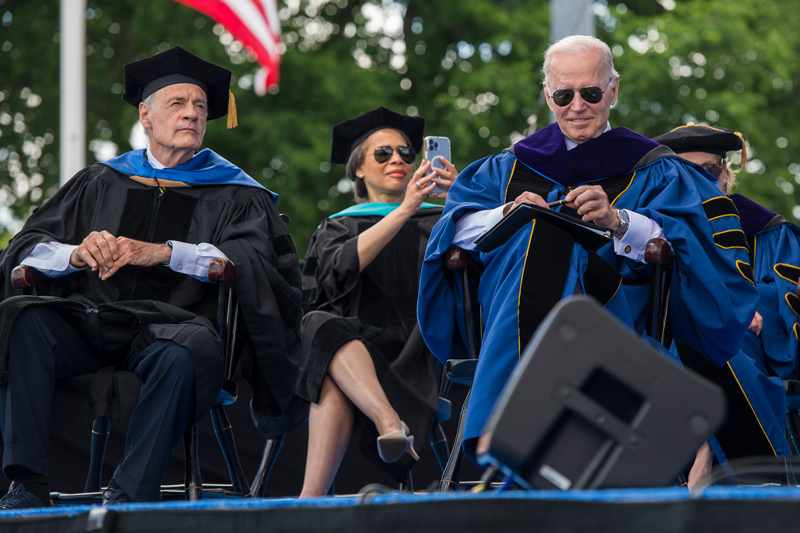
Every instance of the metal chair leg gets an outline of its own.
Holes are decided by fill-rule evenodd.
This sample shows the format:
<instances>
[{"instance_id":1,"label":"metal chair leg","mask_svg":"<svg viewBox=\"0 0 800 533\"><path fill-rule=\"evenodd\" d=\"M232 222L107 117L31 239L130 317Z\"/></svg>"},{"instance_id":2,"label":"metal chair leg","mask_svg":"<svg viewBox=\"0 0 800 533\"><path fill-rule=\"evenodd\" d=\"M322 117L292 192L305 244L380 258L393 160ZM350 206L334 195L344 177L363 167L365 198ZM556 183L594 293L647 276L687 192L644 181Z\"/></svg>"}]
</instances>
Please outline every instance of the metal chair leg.
<instances>
[{"instance_id":1,"label":"metal chair leg","mask_svg":"<svg viewBox=\"0 0 800 533\"><path fill-rule=\"evenodd\" d=\"M222 406L216 405L210 412L213 427L226 463L232 486L233 491L247 497L250 493L250 489L239 460L236 450L234 438L229 420Z\"/></svg>"},{"instance_id":2,"label":"metal chair leg","mask_svg":"<svg viewBox=\"0 0 800 533\"><path fill-rule=\"evenodd\" d=\"M463 444L465 420L471 390L467 392L462 409L460 413L457 431L455 436L452 450L450 454L449 459L443 471L439 487L440 492L444 492L456 490L460 481L462 462L463 464Z\"/></svg>"},{"instance_id":3,"label":"metal chair leg","mask_svg":"<svg viewBox=\"0 0 800 533\"><path fill-rule=\"evenodd\" d=\"M93 421L92 430L90 460L89 470L85 484L84 492L98 492L102 485L102 471L103 461L110 430L110 420L108 417L100 416Z\"/></svg>"},{"instance_id":4,"label":"metal chair leg","mask_svg":"<svg viewBox=\"0 0 800 533\"><path fill-rule=\"evenodd\" d=\"M269 439L266 440L261 462L254 479L251 488L251 497L256 497L261 498L266 496L266 486L270 475L276 461L279 453L285 440L285 435L281 435L279 438Z\"/></svg>"},{"instance_id":5,"label":"metal chair leg","mask_svg":"<svg viewBox=\"0 0 800 533\"><path fill-rule=\"evenodd\" d=\"M444 431L440 423L436 422L429 431L429 442L439 465L441 470L444 471L446 467L450 452L446 436Z\"/></svg>"},{"instance_id":6,"label":"metal chair leg","mask_svg":"<svg viewBox=\"0 0 800 533\"><path fill-rule=\"evenodd\" d=\"M202 500L202 481L198 457L198 440L199 435L196 423L195 424L185 431L183 438L185 461L185 485L186 499L192 501Z\"/></svg>"},{"instance_id":7,"label":"metal chair leg","mask_svg":"<svg viewBox=\"0 0 800 533\"><path fill-rule=\"evenodd\" d=\"M409 471L405 480L400 484L399 488L401 492L405 492L412 493L414 492L414 487L413 482L412 473Z\"/></svg>"}]
</instances>

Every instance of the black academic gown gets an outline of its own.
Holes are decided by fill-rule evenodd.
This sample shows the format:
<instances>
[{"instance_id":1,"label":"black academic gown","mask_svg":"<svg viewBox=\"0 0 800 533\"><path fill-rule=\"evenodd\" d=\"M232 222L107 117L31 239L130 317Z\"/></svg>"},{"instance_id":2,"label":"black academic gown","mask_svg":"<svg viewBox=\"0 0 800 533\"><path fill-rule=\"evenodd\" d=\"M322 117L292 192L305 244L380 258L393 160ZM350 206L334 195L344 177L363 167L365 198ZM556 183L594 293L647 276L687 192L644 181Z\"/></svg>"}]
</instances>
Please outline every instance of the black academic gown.
<instances>
[{"instance_id":1,"label":"black academic gown","mask_svg":"<svg viewBox=\"0 0 800 533\"><path fill-rule=\"evenodd\" d=\"M50 305L71 312L85 308L122 310L135 316L140 325L136 327L132 346L135 351L157 339L171 339L191 349L195 361L198 400L196 416L208 411L221 384L222 369L219 342L207 342L217 334L213 332L218 292L217 284L204 283L163 266L144 267L125 266L105 282L89 269L53 280L50 300L39 297L14 297L20 292L10 286L10 272L39 242L52 241L77 245L92 231L106 230L115 235L158 244L170 240L192 243L207 242L217 247L234 263L244 328L242 369L253 390L253 409L269 416L281 416L291 397L298 372L300 345L300 273L294 245L274 205L272 195L264 189L237 185L197 185L190 187L170 187L162 190L133 181L128 175L102 164L93 164L77 174L31 216L3 254L0 272L4 300L0 304L0 385L7 380L8 334L19 310L30 304ZM188 323L208 326L210 335L189 335Z\"/></svg>"},{"instance_id":2,"label":"black academic gown","mask_svg":"<svg viewBox=\"0 0 800 533\"><path fill-rule=\"evenodd\" d=\"M382 386L391 404L416 438L414 446L418 452L423 448L438 405L437 385L429 354L419 333L416 317L416 300L424 251L432 228L442 211L438 206L421 210L407 222L370 265L360 274L357 247L358 235L379 221L383 215L364 214L356 208L356 216L335 216L325 220L313 235L306 258L303 276L304 326L303 350L308 362L298 383L298 395L310 402L318 402L322 382L331 360L339 348L351 340L362 340L369 351ZM408 454L395 464L382 463L377 453L375 426L357 410L354 440L366 457L401 482L413 463Z\"/></svg>"}]
</instances>

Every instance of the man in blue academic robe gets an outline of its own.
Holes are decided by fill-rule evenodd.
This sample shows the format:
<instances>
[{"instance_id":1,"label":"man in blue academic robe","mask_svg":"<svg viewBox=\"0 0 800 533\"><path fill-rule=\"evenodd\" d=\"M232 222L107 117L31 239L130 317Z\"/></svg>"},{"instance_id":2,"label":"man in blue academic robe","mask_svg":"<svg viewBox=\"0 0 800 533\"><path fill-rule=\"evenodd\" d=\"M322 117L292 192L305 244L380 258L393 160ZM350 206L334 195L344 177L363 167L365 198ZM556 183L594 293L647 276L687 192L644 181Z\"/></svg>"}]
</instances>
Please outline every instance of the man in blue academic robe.
<instances>
[{"instance_id":1,"label":"man in blue academic robe","mask_svg":"<svg viewBox=\"0 0 800 533\"><path fill-rule=\"evenodd\" d=\"M591 295L619 319L646 338L646 313L652 265L644 263L644 247L649 238L660 237L668 241L676 257L670 299L673 338L691 346L716 365L722 365L735 354L754 315L757 299L744 237L733 204L707 180L697 179L697 170L651 140L625 128L611 129L608 120L611 106L616 102L619 80L608 46L593 37L571 36L549 47L543 69L546 100L557 121L515 144L509 151L474 162L460 174L450 191L442 217L431 235L423 266L418 307L419 322L425 341L437 357L444 360L465 355L459 334L456 294L443 267L442 255L453 244L473 250L475 240L515 205L526 201L547 209L547 203L562 200L560 211L614 231L613 241L594 252L577 244L570 235L542 221L531 221L516 232L506 243L487 253L471 252L485 268L478 291L485 329L467 413L464 450L473 457L477 440L499 394L540 322L560 299L578 293Z\"/></svg>"}]
</instances>

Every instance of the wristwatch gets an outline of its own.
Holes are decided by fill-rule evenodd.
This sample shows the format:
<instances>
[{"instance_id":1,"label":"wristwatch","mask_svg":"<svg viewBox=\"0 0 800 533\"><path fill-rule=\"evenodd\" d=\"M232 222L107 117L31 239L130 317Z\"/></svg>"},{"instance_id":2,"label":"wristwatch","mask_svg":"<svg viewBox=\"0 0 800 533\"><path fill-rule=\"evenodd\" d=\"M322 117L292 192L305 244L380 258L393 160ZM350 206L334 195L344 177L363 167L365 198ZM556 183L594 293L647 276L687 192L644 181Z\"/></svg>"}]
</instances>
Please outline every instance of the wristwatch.
<instances>
[{"instance_id":1,"label":"wristwatch","mask_svg":"<svg viewBox=\"0 0 800 533\"><path fill-rule=\"evenodd\" d=\"M627 231L629 227L629 216L626 210L622 209L617 210L617 216L619 220L620 224L618 229L614 232L614 236L621 239Z\"/></svg>"}]
</instances>

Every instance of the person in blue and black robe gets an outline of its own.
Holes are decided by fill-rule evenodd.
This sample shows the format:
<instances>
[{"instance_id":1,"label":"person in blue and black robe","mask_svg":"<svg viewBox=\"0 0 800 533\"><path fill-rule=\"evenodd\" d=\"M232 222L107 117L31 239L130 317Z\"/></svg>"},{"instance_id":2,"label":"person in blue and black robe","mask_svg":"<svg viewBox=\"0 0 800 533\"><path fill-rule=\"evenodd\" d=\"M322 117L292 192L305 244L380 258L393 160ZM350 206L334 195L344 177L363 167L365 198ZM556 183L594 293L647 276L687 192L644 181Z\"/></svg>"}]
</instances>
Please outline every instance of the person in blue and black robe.
<instances>
[{"instance_id":1,"label":"person in blue and black robe","mask_svg":"<svg viewBox=\"0 0 800 533\"><path fill-rule=\"evenodd\" d=\"M729 459L747 456L786 456L791 452L785 438L785 394L782 379L798 379L798 344L800 301L797 296L797 283L800 272L800 230L781 216L741 194L730 194L736 183L736 172L728 165L727 152L741 151L741 166L747 162L746 144L741 134L728 129L689 122L653 139L709 173L721 191L730 197L737 209L747 241L754 278L759 294L758 310L743 340L740 352L721 368L706 364L701 356L686 345L679 346L682 361L724 388L729 400L728 422L716 435L722 450L715 450L718 456L723 453ZM761 433L767 438L758 438Z\"/></svg>"},{"instance_id":2,"label":"person in blue and black robe","mask_svg":"<svg viewBox=\"0 0 800 533\"><path fill-rule=\"evenodd\" d=\"M485 329L468 408L465 435L465 452L474 458L479 437L501 391L541 321L560 299L577 293L591 295L620 320L657 346L647 335L646 326L649 281L654 267L644 262L645 243L655 237L667 239L675 255L670 301L673 338L693 347L715 365L723 365L736 353L755 312L757 298L744 237L733 203L709 182L697 178L698 171L666 148L626 128L611 128L608 121L611 106L616 102L619 80L608 45L593 37L570 36L551 46L546 53L543 68L545 96L557 122L540 130L499 154L476 161L459 175L449 193L442 218L433 230L423 266L418 307L419 324L428 347L442 360L462 357L466 349L460 341L455 295L443 268L442 255L453 244L473 251L475 239L496 223L517 203L530 202L546 209L549 202L563 201L557 210L614 231L613 242L593 252L575 243L570 235L538 220L526 224L504 244L488 253L471 252L485 268L478 291Z\"/></svg>"}]
</instances>

